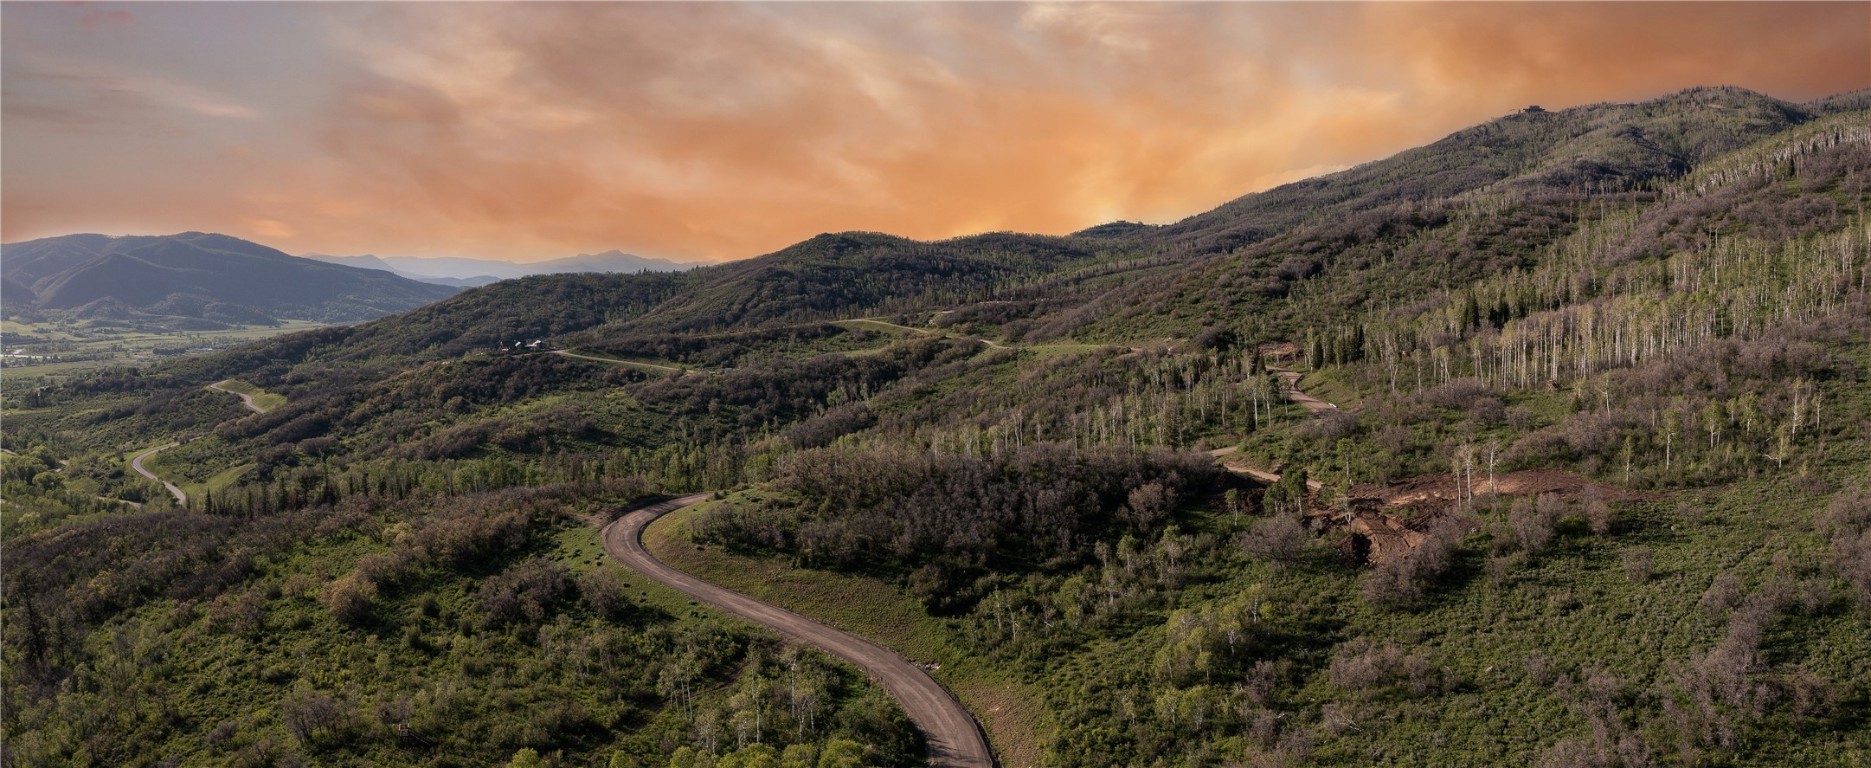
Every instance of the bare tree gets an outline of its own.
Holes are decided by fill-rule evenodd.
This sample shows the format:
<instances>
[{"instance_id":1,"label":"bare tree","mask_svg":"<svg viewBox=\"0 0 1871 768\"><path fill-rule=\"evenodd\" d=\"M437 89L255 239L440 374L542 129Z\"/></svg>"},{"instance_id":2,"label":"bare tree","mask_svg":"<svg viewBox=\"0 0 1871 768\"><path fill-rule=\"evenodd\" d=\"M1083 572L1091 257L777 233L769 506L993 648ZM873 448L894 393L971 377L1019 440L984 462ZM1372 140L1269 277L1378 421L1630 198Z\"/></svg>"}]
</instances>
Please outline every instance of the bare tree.
<instances>
[{"instance_id":1,"label":"bare tree","mask_svg":"<svg viewBox=\"0 0 1871 768\"><path fill-rule=\"evenodd\" d=\"M1496 468L1500 457L1501 443L1498 437L1491 437L1485 447L1485 455L1489 473L1488 480L1489 493L1498 495L1499 489L1496 480Z\"/></svg>"},{"instance_id":2,"label":"bare tree","mask_svg":"<svg viewBox=\"0 0 1871 768\"><path fill-rule=\"evenodd\" d=\"M1297 515L1287 514L1277 514L1255 522L1243 537L1242 546L1249 554L1283 564L1290 563L1297 560L1305 545L1307 534Z\"/></svg>"},{"instance_id":3,"label":"bare tree","mask_svg":"<svg viewBox=\"0 0 1871 768\"><path fill-rule=\"evenodd\" d=\"M1677 412L1673 407L1665 409L1662 415L1662 426L1660 430L1665 442L1665 472L1668 473L1672 467L1673 448L1674 440L1680 431L1680 420Z\"/></svg>"}]
</instances>

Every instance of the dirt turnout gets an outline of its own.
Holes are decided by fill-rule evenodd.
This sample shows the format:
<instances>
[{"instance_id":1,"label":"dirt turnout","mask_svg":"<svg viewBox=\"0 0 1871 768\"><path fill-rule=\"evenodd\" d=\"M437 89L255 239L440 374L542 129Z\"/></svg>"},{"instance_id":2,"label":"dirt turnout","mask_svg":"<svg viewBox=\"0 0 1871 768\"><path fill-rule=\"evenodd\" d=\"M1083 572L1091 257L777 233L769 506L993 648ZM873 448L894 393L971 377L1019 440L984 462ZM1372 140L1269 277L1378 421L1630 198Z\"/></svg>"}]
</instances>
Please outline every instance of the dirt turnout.
<instances>
[{"instance_id":1,"label":"dirt turnout","mask_svg":"<svg viewBox=\"0 0 1871 768\"><path fill-rule=\"evenodd\" d=\"M978 724L960 702L916 665L894 651L857 636L713 584L663 564L644 549L640 536L644 527L664 514L711 498L707 493L667 501L631 512L603 529L602 542L609 555L647 576L728 613L759 623L796 641L811 645L860 667L899 701L908 717L924 735L929 748L929 765L944 768L992 768L997 764Z\"/></svg>"}]
</instances>

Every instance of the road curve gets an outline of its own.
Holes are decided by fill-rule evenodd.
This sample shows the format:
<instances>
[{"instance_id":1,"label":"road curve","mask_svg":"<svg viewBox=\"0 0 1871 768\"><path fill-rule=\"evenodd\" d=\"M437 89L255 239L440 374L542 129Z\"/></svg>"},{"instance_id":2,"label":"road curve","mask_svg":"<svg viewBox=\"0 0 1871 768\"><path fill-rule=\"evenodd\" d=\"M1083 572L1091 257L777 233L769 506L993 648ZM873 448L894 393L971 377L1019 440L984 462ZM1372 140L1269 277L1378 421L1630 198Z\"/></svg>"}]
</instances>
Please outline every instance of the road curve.
<instances>
[{"instance_id":1,"label":"road curve","mask_svg":"<svg viewBox=\"0 0 1871 768\"><path fill-rule=\"evenodd\" d=\"M1257 467L1239 458L1228 458L1238 452L1238 446L1214 449L1207 452L1226 471L1245 476L1270 484L1278 482L1283 475L1268 468ZM1314 479L1307 479L1307 488L1315 491L1323 489L1322 481Z\"/></svg>"},{"instance_id":2,"label":"road curve","mask_svg":"<svg viewBox=\"0 0 1871 768\"><path fill-rule=\"evenodd\" d=\"M645 549L640 538L644 527L664 514L711 498L709 494L700 494L666 501L630 513L602 529L602 541L607 552L619 561L653 579L719 609L760 624L804 644L811 645L860 667L896 698L909 718L923 733L929 749L929 765L944 768L991 768L997 764L978 724L958 700L925 673L896 652L852 634L718 586L663 564Z\"/></svg>"},{"instance_id":3,"label":"road curve","mask_svg":"<svg viewBox=\"0 0 1871 768\"><path fill-rule=\"evenodd\" d=\"M151 480L159 483L173 495L179 505L187 506L187 496L179 487L162 479L144 467L142 462L147 458L161 451L178 446L178 442L171 442L146 451L132 458L130 463L133 470L139 474Z\"/></svg>"},{"instance_id":4,"label":"road curve","mask_svg":"<svg viewBox=\"0 0 1871 768\"><path fill-rule=\"evenodd\" d=\"M1282 475L1271 468L1256 467L1240 459L1228 459L1238 451L1238 445L1209 450L1208 455L1214 458L1225 470L1257 479L1270 484L1279 481ZM1267 368L1286 383L1288 400L1299 405L1309 413L1316 414L1322 412L1339 410L1336 405L1319 399L1299 390L1298 383L1303 376L1299 372L1272 366ZM1310 478L1306 484L1308 488L1315 491L1323 489L1323 482Z\"/></svg>"},{"instance_id":5,"label":"road curve","mask_svg":"<svg viewBox=\"0 0 1871 768\"><path fill-rule=\"evenodd\" d=\"M255 403L254 399L251 395L232 390L226 389L221 386L222 382L218 382L213 384L207 385L207 388L213 390L235 395L240 398L243 404L247 409L257 413L266 413L267 409L262 408Z\"/></svg>"},{"instance_id":6,"label":"road curve","mask_svg":"<svg viewBox=\"0 0 1871 768\"><path fill-rule=\"evenodd\" d=\"M1290 401L1297 404L1310 413L1316 413L1339 409L1336 405L1312 396L1298 389L1298 383L1303 375L1299 372L1287 369L1269 366L1268 370L1280 378L1287 386L1287 394Z\"/></svg>"}]
</instances>

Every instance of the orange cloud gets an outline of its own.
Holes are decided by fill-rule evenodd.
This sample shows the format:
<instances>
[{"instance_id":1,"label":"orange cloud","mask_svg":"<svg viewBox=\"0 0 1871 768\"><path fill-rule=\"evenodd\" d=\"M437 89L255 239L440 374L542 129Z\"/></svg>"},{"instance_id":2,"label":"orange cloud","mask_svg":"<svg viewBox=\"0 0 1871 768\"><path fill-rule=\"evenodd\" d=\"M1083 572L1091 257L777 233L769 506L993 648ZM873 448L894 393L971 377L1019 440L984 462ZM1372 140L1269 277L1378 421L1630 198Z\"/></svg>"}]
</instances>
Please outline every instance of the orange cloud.
<instances>
[{"instance_id":1,"label":"orange cloud","mask_svg":"<svg viewBox=\"0 0 1871 768\"><path fill-rule=\"evenodd\" d=\"M573 4L391 6L361 23L335 24L334 50L357 68L330 76L329 96L313 116L283 129L301 135L303 155L246 161L265 168L217 190L184 185L200 215L171 229L201 229L262 217L291 230L307 250L536 258L617 247L652 255L715 259L750 257L822 231L865 228L930 239L998 228L1060 233L1116 218L1170 221L1257 189L1388 155L1531 102L1553 107L1650 97L1697 84L1736 84L1797 100L1871 85L1871 4L1399 4L1367 5ZM7 235L47 224L42 204L17 228L14 190L8 189Z\"/></svg>"}]
</instances>

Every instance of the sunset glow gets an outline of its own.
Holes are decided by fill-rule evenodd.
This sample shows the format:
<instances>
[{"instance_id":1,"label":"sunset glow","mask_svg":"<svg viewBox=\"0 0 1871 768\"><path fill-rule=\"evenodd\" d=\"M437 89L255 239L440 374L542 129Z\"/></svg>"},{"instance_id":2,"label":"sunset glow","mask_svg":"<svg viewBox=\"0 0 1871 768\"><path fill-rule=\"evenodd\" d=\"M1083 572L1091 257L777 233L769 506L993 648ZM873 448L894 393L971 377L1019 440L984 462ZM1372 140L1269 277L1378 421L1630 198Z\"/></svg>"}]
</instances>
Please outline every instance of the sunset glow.
<instances>
[{"instance_id":1,"label":"sunset glow","mask_svg":"<svg viewBox=\"0 0 1871 768\"><path fill-rule=\"evenodd\" d=\"M291 252L538 259L609 249L690 261L753 257L823 231L874 229L923 239L1002 229L1060 234L1114 219L1171 222L1245 193L1383 157L1534 102L1550 108L1647 98L1694 85L1734 84L1795 101L1871 86L1871 4L709 4L10 4L4 5L4 237L7 242L74 232L161 233L203 229L250 238Z\"/></svg>"}]
</instances>

